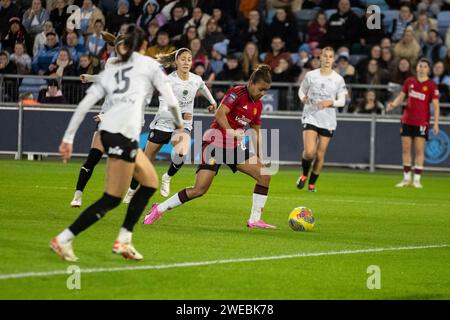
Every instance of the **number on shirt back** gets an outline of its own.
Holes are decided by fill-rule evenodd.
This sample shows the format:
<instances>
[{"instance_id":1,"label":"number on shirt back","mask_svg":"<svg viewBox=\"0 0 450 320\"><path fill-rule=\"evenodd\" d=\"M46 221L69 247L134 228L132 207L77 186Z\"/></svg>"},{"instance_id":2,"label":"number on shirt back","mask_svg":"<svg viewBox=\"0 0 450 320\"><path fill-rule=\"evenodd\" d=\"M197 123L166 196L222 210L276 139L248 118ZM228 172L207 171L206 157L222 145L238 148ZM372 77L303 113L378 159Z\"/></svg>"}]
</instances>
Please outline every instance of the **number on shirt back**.
<instances>
[{"instance_id":1,"label":"number on shirt back","mask_svg":"<svg viewBox=\"0 0 450 320\"><path fill-rule=\"evenodd\" d=\"M112 92L115 94L119 94L124 93L129 89L130 83L130 78L125 74L130 71L134 68L132 66L127 68L120 70L115 73L115 77L118 87L117 89Z\"/></svg>"}]
</instances>

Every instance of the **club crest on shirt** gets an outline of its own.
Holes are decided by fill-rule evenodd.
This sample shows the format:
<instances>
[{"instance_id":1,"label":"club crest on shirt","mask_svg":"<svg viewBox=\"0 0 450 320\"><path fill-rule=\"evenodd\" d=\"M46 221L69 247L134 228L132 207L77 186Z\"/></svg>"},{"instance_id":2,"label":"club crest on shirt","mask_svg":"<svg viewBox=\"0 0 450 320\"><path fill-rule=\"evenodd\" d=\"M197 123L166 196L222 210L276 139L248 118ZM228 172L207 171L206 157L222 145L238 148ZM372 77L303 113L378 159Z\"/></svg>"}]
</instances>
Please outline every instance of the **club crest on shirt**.
<instances>
[{"instance_id":1,"label":"club crest on shirt","mask_svg":"<svg viewBox=\"0 0 450 320\"><path fill-rule=\"evenodd\" d=\"M428 87L427 86L423 86L422 89L422 90L426 92L428 89Z\"/></svg>"},{"instance_id":2,"label":"club crest on shirt","mask_svg":"<svg viewBox=\"0 0 450 320\"><path fill-rule=\"evenodd\" d=\"M255 107L253 110L253 114L255 117L257 113L257 109Z\"/></svg>"}]
</instances>

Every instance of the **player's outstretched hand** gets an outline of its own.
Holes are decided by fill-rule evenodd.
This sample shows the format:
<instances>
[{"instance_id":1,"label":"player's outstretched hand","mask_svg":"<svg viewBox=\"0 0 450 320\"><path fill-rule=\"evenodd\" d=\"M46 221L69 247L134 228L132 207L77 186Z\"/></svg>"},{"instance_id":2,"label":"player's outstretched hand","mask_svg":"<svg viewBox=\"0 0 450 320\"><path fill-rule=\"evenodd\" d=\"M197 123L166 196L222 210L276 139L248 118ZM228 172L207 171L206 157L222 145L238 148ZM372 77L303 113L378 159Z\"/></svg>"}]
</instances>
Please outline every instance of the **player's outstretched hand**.
<instances>
[{"instance_id":1,"label":"player's outstretched hand","mask_svg":"<svg viewBox=\"0 0 450 320\"><path fill-rule=\"evenodd\" d=\"M59 151L62 159L65 161L69 160L71 157L73 149L73 145L69 143L66 143L62 142L59 147Z\"/></svg>"},{"instance_id":2,"label":"player's outstretched hand","mask_svg":"<svg viewBox=\"0 0 450 320\"><path fill-rule=\"evenodd\" d=\"M207 109L209 111L207 112L213 113L217 110L217 106L216 104L212 104L210 105L209 105Z\"/></svg>"}]
</instances>

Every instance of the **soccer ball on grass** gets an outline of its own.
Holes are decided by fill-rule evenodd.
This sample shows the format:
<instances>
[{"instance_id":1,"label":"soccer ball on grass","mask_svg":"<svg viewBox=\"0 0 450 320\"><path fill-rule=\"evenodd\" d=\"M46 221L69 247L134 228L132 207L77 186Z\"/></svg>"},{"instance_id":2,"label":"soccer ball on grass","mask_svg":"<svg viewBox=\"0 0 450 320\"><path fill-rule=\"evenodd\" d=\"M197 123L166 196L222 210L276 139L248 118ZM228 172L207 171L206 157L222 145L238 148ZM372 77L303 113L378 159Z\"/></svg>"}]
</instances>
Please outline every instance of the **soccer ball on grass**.
<instances>
[{"instance_id":1,"label":"soccer ball on grass","mask_svg":"<svg viewBox=\"0 0 450 320\"><path fill-rule=\"evenodd\" d=\"M306 207L298 207L294 209L293 209L289 216L288 221L290 227L295 231L309 231L313 229L315 224L315 218L312 213L312 210Z\"/></svg>"}]
</instances>

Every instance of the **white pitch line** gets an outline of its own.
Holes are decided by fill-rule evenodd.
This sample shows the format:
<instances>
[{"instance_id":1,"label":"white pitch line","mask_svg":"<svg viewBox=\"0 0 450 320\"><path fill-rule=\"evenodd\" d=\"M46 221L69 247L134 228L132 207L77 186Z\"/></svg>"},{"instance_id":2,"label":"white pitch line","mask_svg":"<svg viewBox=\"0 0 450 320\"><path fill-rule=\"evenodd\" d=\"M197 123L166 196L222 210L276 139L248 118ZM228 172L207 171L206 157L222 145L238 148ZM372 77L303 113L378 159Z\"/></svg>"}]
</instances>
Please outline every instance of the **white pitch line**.
<instances>
[{"instance_id":1,"label":"white pitch line","mask_svg":"<svg viewBox=\"0 0 450 320\"><path fill-rule=\"evenodd\" d=\"M418 246L398 247L376 248L324 252L301 253L284 255L260 257L255 257L219 260L192 262L187 262L168 264L124 267L100 268L81 269L80 273L96 273L109 272L128 271L175 268L192 267L224 264L245 262L264 261L309 257L356 254L361 253L369 253L391 251L399 251L410 250L429 249L450 247L450 244L441 244L439 245ZM0 280L16 279L21 278L46 277L64 275L68 274L67 270L53 270L55 271L41 272L33 272L10 274L0 274Z\"/></svg>"}]
</instances>

